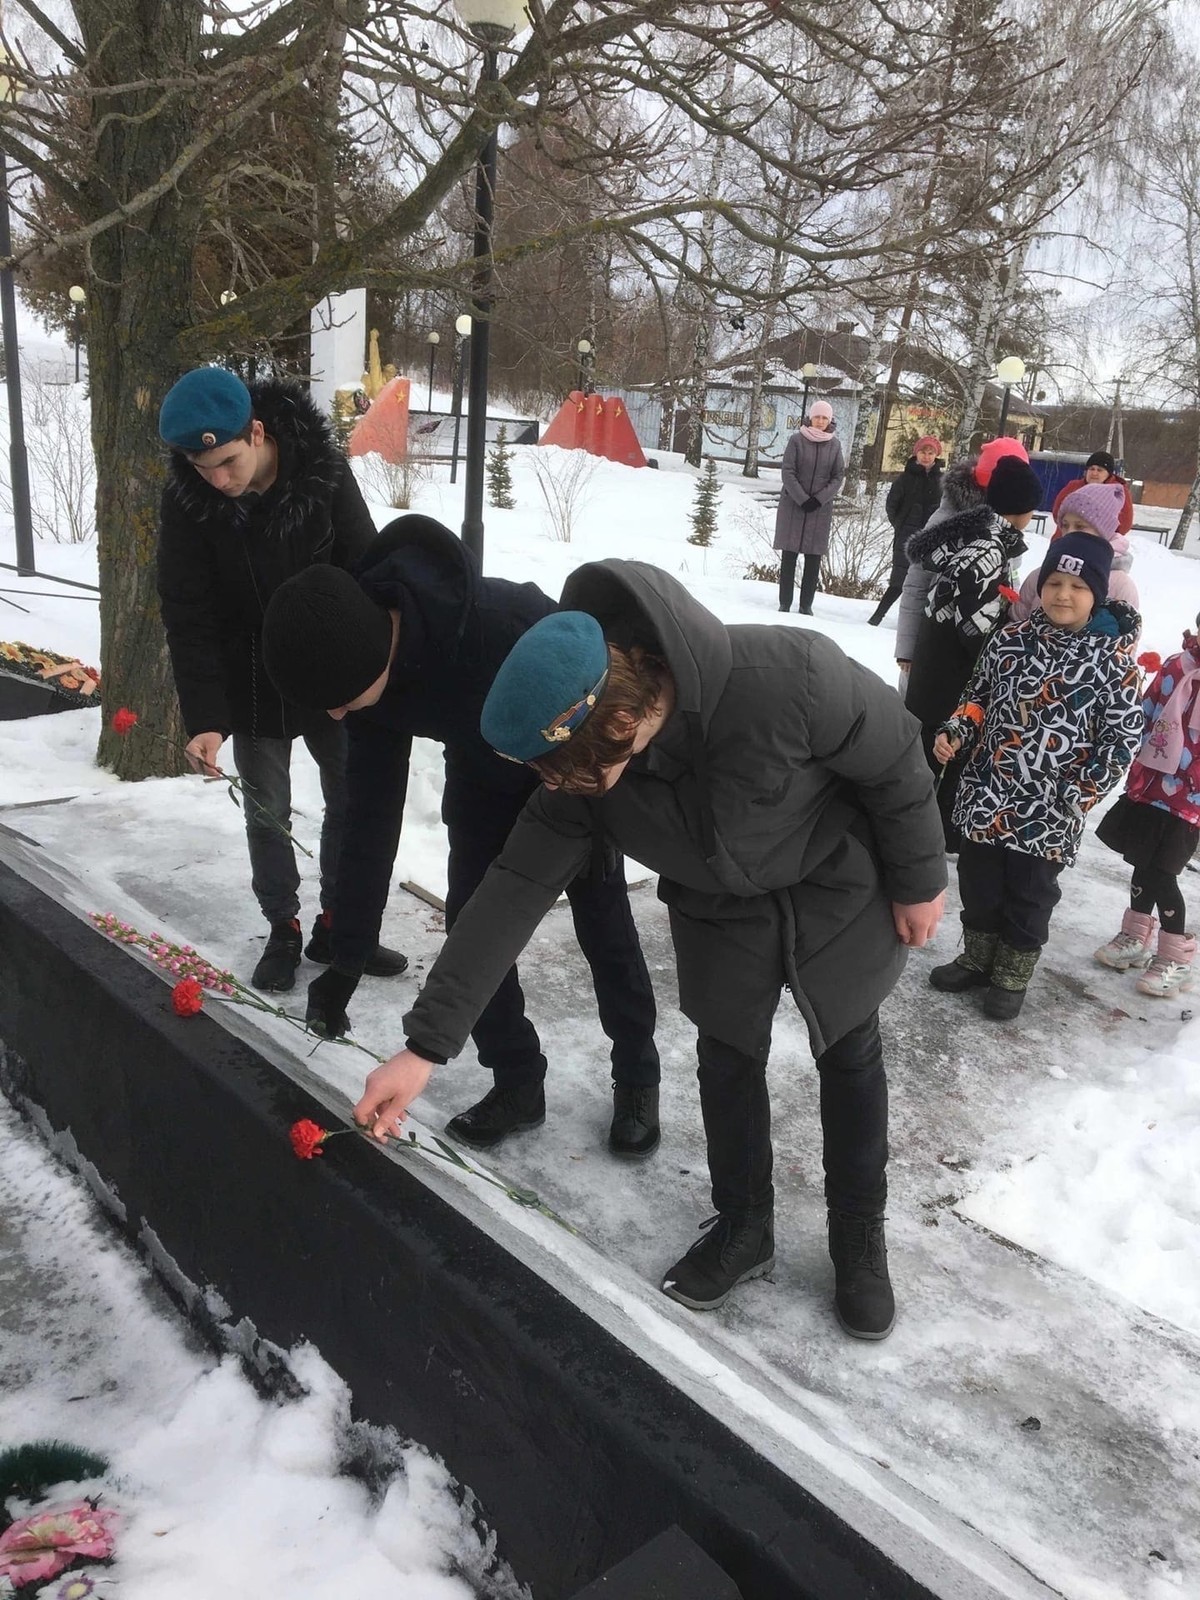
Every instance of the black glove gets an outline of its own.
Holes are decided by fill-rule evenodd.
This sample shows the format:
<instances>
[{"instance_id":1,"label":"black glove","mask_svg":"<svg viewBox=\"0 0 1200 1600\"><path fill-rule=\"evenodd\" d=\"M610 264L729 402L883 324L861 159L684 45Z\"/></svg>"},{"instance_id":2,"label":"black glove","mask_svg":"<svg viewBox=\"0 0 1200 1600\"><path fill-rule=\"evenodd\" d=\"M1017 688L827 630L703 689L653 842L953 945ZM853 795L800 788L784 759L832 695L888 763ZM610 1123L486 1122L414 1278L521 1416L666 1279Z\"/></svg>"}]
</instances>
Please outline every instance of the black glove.
<instances>
[{"instance_id":1,"label":"black glove","mask_svg":"<svg viewBox=\"0 0 1200 1600\"><path fill-rule=\"evenodd\" d=\"M338 1038L345 1034L350 1026L346 1008L357 987L359 977L330 967L310 984L307 995L306 1024L312 1031L330 1038Z\"/></svg>"},{"instance_id":2,"label":"black glove","mask_svg":"<svg viewBox=\"0 0 1200 1600\"><path fill-rule=\"evenodd\" d=\"M801 504L801 510L807 513L811 513L821 508L821 501L814 495L810 495L810 497Z\"/></svg>"}]
</instances>

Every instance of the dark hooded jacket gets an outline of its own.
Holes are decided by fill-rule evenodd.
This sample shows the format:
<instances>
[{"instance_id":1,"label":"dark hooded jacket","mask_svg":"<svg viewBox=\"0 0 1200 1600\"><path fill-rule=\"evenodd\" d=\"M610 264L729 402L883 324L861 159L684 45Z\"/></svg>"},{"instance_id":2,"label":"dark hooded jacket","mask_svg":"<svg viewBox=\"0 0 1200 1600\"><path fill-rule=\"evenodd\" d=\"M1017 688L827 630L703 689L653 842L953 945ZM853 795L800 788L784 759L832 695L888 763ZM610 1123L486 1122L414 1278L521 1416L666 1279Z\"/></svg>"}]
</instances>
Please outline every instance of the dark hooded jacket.
<instances>
[{"instance_id":1,"label":"dark hooded jacket","mask_svg":"<svg viewBox=\"0 0 1200 1600\"><path fill-rule=\"evenodd\" d=\"M450 829L469 828L475 813L495 806L498 797L523 799L537 786L533 771L497 756L478 732L482 706L496 672L517 640L535 622L556 609L555 603L533 584L481 577L475 558L451 532L431 518L413 515L399 518L377 535L354 572L361 586L377 604L399 613L397 648L384 694L375 705L348 715L347 815L333 906L333 950L338 968L358 971L378 936L401 829L413 736L444 744L446 771L441 817Z\"/></svg>"},{"instance_id":2,"label":"dark hooded jacket","mask_svg":"<svg viewBox=\"0 0 1200 1600\"><path fill-rule=\"evenodd\" d=\"M913 455L907 462L904 469L891 484L885 501L885 512L897 540L904 539L923 527L938 508L942 497L944 464L940 458L927 470Z\"/></svg>"},{"instance_id":3,"label":"dark hooded jacket","mask_svg":"<svg viewBox=\"0 0 1200 1600\"><path fill-rule=\"evenodd\" d=\"M568 578L560 604L594 614L612 643L650 648L665 657L675 682L676 706L661 730L607 794L589 800L539 788L526 806L503 852L460 917L405 1024L414 1048L437 1060L459 1052L477 1015L560 892L584 863L596 825L616 847L661 874L659 895L671 909L682 1009L699 1028L753 1053L766 1043L748 1032L747 994L762 995L764 971L788 983L809 1027L813 1050L819 1053L869 1016L891 990L905 961L889 906L932 900L947 882L942 832L916 727L890 689L819 634L779 627L723 624L669 575L642 563L614 560L585 565ZM713 922L743 924L745 970L729 970L727 939L712 940Z\"/></svg>"},{"instance_id":4,"label":"dark hooded jacket","mask_svg":"<svg viewBox=\"0 0 1200 1600\"><path fill-rule=\"evenodd\" d=\"M1015 583L1015 561L1026 548L1021 534L985 503L922 530L911 537L907 548L911 562L924 568L931 580L913 654L905 700L908 709L927 727L939 725L954 709L988 637L1005 620L1009 603L1003 591Z\"/></svg>"},{"instance_id":5,"label":"dark hooded jacket","mask_svg":"<svg viewBox=\"0 0 1200 1600\"><path fill-rule=\"evenodd\" d=\"M898 609L895 654L896 661L911 662L932 575L918 562L909 565ZM926 520L924 527L931 529L966 510L986 503L984 492L973 475L978 458L974 457L949 467L943 475L941 500L937 508Z\"/></svg>"},{"instance_id":6,"label":"dark hooded jacket","mask_svg":"<svg viewBox=\"0 0 1200 1600\"><path fill-rule=\"evenodd\" d=\"M208 731L284 738L304 733L324 715L286 704L265 672L261 642L262 618L270 597L284 580L318 561L351 568L375 535L375 527L345 457L306 391L294 383L273 380L250 385L254 414L279 448L277 479L268 492L230 498L208 485L182 453L173 452L161 504L157 583L182 718L189 737Z\"/></svg>"}]
</instances>

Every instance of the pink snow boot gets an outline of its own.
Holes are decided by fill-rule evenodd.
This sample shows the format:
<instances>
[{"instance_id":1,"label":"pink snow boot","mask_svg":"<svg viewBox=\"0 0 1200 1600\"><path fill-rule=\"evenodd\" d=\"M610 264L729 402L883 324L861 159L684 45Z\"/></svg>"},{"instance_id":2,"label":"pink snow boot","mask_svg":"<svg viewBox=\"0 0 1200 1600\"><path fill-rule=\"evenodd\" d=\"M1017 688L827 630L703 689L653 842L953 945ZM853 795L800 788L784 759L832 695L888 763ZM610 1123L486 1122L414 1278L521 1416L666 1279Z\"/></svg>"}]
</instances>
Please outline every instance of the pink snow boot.
<instances>
[{"instance_id":1,"label":"pink snow boot","mask_svg":"<svg viewBox=\"0 0 1200 1600\"><path fill-rule=\"evenodd\" d=\"M1195 936L1171 934L1160 930L1156 952L1145 973L1136 984L1138 992L1156 998L1172 998L1191 987L1193 963L1197 944Z\"/></svg>"},{"instance_id":2,"label":"pink snow boot","mask_svg":"<svg viewBox=\"0 0 1200 1600\"><path fill-rule=\"evenodd\" d=\"M1093 953L1097 962L1118 971L1138 970L1146 968L1152 959L1151 943L1158 926L1157 919L1148 914L1127 909L1124 913L1120 932L1107 944Z\"/></svg>"}]
</instances>

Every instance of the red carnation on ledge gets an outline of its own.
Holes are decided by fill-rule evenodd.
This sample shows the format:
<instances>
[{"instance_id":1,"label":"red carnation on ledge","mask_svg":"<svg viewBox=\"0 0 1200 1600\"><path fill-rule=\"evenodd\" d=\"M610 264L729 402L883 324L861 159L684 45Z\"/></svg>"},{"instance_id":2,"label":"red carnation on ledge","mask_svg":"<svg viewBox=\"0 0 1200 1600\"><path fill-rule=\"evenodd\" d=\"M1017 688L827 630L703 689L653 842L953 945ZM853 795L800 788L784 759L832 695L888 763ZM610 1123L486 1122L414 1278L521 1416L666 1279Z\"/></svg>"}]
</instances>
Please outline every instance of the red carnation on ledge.
<instances>
[{"instance_id":1,"label":"red carnation on ledge","mask_svg":"<svg viewBox=\"0 0 1200 1600\"><path fill-rule=\"evenodd\" d=\"M327 1138L331 1137L330 1132L309 1119L301 1119L291 1125L290 1138L293 1151L298 1159L309 1160L322 1153L322 1147Z\"/></svg>"},{"instance_id":2,"label":"red carnation on ledge","mask_svg":"<svg viewBox=\"0 0 1200 1600\"><path fill-rule=\"evenodd\" d=\"M1137 665L1150 674L1156 674L1160 671L1162 664L1162 659L1158 652L1148 651L1136 657Z\"/></svg>"},{"instance_id":3,"label":"red carnation on ledge","mask_svg":"<svg viewBox=\"0 0 1200 1600\"><path fill-rule=\"evenodd\" d=\"M196 1015L201 1011L203 1003L203 987L197 978L191 977L182 980L172 988L172 1005L175 1013L181 1017L188 1017Z\"/></svg>"},{"instance_id":4,"label":"red carnation on ledge","mask_svg":"<svg viewBox=\"0 0 1200 1600\"><path fill-rule=\"evenodd\" d=\"M120 707L113 716L111 724L114 731L119 735L123 736L129 733L137 724L139 719L137 713L126 707Z\"/></svg>"}]
</instances>

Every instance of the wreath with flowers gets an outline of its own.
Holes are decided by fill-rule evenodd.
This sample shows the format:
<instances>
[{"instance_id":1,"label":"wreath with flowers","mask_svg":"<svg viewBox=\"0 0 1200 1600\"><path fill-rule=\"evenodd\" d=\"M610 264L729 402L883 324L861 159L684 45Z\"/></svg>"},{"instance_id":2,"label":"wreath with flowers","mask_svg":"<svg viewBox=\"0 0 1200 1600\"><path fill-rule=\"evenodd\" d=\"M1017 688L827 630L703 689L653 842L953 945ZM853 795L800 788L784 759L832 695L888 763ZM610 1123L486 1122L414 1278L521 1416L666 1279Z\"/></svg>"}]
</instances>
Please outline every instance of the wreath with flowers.
<instances>
[{"instance_id":1,"label":"wreath with flowers","mask_svg":"<svg viewBox=\"0 0 1200 1600\"><path fill-rule=\"evenodd\" d=\"M63 656L52 651L36 648L20 641L0 642L0 672L42 683L69 704L79 708L101 704L100 677L98 671L73 657Z\"/></svg>"}]
</instances>

